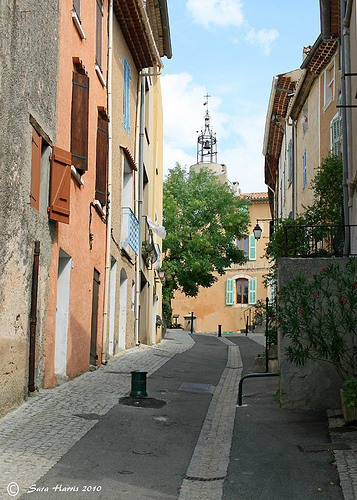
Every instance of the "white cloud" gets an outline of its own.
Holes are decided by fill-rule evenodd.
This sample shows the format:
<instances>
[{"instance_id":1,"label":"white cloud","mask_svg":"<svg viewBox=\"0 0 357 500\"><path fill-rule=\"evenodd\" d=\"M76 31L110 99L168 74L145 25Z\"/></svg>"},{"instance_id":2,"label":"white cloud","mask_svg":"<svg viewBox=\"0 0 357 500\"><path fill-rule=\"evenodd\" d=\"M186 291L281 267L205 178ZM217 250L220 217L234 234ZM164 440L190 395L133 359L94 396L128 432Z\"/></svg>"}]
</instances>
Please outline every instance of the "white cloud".
<instances>
[{"instance_id":1,"label":"white cloud","mask_svg":"<svg viewBox=\"0 0 357 500\"><path fill-rule=\"evenodd\" d=\"M244 21L244 17L242 7L242 0L188 0L186 4L187 8L193 16L195 21L200 24L201 24L207 28L211 25L219 26L220 27L233 26L240 27Z\"/></svg>"},{"instance_id":2,"label":"white cloud","mask_svg":"<svg viewBox=\"0 0 357 500\"><path fill-rule=\"evenodd\" d=\"M275 29L262 29L257 31L253 28L251 28L245 38L249 42L260 47L263 52L267 55L270 55L272 45L275 40L279 37L279 32Z\"/></svg>"},{"instance_id":3,"label":"white cloud","mask_svg":"<svg viewBox=\"0 0 357 500\"><path fill-rule=\"evenodd\" d=\"M218 162L227 164L228 170L228 177L230 181L239 181L243 192L265 191L262 149L265 118L265 114L257 114L255 102L230 102L230 116L221 110L223 105L221 97L213 96L209 100L209 111L211 118L211 129L217 134L218 154ZM192 76L187 73L168 74L161 77L164 118L164 175L167 175L169 169L174 168L177 161L184 167L196 163L196 155L197 133L204 125L204 118L206 109L203 105L207 91L204 86L195 84Z\"/></svg>"}]
</instances>

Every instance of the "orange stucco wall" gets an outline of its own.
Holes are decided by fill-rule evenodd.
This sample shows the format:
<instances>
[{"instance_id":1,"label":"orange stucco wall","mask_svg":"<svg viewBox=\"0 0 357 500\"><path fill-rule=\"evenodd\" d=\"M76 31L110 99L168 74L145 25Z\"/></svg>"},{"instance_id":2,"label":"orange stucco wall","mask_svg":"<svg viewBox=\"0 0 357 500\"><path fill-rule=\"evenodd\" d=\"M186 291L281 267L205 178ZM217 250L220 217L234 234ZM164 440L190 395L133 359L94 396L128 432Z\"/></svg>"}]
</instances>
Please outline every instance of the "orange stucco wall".
<instances>
[{"instance_id":1,"label":"orange stucco wall","mask_svg":"<svg viewBox=\"0 0 357 500\"><path fill-rule=\"evenodd\" d=\"M57 379L54 369L56 318L58 261L60 248L71 257L71 260L67 353L67 376L71 378L89 369L91 330L93 278L94 268L100 273L101 283L99 287L97 343L98 364L101 359L102 337L104 280L106 239L106 225L95 208L90 206L95 196L96 148L98 106L106 107L106 90L95 71L96 3L91 3L81 10L81 22L86 38L82 40L72 19L72 0L63 0L61 4L60 29L60 58L58 88L58 128L56 145L70 152L71 110L73 56L82 60L89 77L89 103L88 170L83 176L84 186L80 186L72 176L71 183L70 220L69 224L56 223L50 273L50 285L46 340L45 387L51 387L57 384ZM103 75L106 75L107 40L106 35L107 2L103 1ZM90 249L89 232L93 234L92 250ZM89 230L90 216L92 225Z\"/></svg>"}]
</instances>

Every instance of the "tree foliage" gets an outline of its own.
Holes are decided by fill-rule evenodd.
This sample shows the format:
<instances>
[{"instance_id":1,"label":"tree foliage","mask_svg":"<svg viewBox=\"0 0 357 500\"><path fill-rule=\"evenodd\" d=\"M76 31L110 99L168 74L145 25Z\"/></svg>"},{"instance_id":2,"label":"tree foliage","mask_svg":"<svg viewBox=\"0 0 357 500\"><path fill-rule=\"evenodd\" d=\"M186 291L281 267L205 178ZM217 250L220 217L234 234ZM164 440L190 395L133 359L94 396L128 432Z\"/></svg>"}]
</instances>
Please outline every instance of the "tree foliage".
<instances>
[{"instance_id":1,"label":"tree foliage","mask_svg":"<svg viewBox=\"0 0 357 500\"><path fill-rule=\"evenodd\" d=\"M201 169L199 173L192 171L188 173L178 164L170 172L164 183L163 198L163 217L167 235L163 243L163 249L165 256L162 267L165 271L166 281L164 293L166 300L171 299L174 290L179 289L188 296L198 296L199 286L209 287L216 281L215 272L221 275L225 274L225 269L233 263L241 263L245 261L244 253L236 248L235 239L246 236L248 227L248 214L246 208L247 202L235 196L227 184L222 184L212 172L205 168Z\"/></svg>"}]
</instances>

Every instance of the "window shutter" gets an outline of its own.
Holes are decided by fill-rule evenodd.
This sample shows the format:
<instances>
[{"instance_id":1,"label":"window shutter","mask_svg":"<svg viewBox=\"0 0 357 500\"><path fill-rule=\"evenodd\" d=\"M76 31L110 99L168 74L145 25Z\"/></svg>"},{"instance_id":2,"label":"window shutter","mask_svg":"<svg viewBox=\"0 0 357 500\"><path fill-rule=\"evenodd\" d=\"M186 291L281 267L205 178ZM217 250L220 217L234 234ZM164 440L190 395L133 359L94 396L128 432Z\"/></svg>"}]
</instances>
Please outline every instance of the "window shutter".
<instances>
[{"instance_id":1,"label":"window shutter","mask_svg":"<svg viewBox=\"0 0 357 500\"><path fill-rule=\"evenodd\" d=\"M128 61L124 56L124 82L123 105L123 124L126 131L129 135L130 125L129 127L130 104L130 78L131 80L130 71L130 67Z\"/></svg>"},{"instance_id":2,"label":"window shutter","mask_svg":"<svg viewBox=\"0 0 357 500\"><path fill-rule=\"evenodd\" d=\"M41 164L41 153L42 139L35 129L32 129L32 152L31 175L31 184L30 201L32 207L39 211L40 186Z\"/></svg>"},{"instance_id":3,"label":"window shutter","mask_svg":"<svg viewBox=\"0 0 357 500\"><path fill-rule=\"evenodd\" d=\"M256 304L256 300L257 282L257 278L255 277L250 279L249 280L249 305L253 305Z\"/></svg>"},{"instance_id":4,"label":"window shutter","mask_svg":"<svg viewBox=\"0 0 357 500\"><path fill-rule=\"evenodd\" d=\"M53 147L52 156L51 179L50 210L50 219L68 224L69 224L70 206L70 191L71 169L71 153L57 147Z\"/></svg>"},{"instance_id":5,"label":"window shutter","mask_svg":"<svg viewBox=\"0 0 357 500\"><path fill-rule=\"evenodd\" d=\"M89 99L89 78L85 75L80 74L73 72L72 99L71 122L71 142L72 164L82 173L88 169L88 121Z\"/></svg>"},{"instance_id":6,"label":"window shutter","mask_svg":"<svg viewBox=\"0 0 357 500\"><path fill-rule=\"evenodd\" d=\"M341 121L340 116L337 116L332 120L331 125L331 140L332 146L331 150L333 155L340 155L341 149Z\"/></svg>"},{"instance_id":7,"label":"window shutter","mask_svg":"<svg viewBox=\"0 0 357 500\"><path fill-rule=\"evenodd\" d=\"M249 260L256 260L256 240L254 236L254 234L250 235L249 236Z\"/></svg>"},{"instance_id":8,"label":"window shutter","mask_svg":"<svg viewBox=\"0 0 357 500\"><path fill-rule=\"evenodd\" d=\"M234 289L234 280L231 278L227 278L226 285L226 305L233 305Z\"/></svg>"},{"instance_id":9,"label":"window shutter","mask_svg":"<svg viewBox=\"0 0 357 500\"><path fill-rule=\"evenodd\" d=\"M108 145L108 122L100 117L98 116L97 136L96 157L96 179L95 198L100 202L103 207L106 205L107 189L107 167Z\"/></svg>"}]
</instances>

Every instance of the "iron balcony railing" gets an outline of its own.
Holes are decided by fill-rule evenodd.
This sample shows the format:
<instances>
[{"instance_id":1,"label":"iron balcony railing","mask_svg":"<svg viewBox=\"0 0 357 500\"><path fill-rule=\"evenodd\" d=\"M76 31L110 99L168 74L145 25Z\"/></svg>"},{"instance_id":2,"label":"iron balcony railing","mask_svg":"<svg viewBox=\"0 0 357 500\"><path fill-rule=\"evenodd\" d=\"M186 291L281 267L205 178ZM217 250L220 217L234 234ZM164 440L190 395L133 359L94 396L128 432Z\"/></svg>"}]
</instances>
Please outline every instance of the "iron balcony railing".
<instances>
[{"instance_id":1,"label":"iron balcony railing","mask_svg":"<svg viewBox=\"0 0 357 500\"><path fill-rule=\"evenodd\" d=\"M147 221L147 216L142 216L145 221L143 231L142 251L142 255L150 270L152 268L152 264L154 264L158 259L157 249L154 240L153 236L153 232L149 225Z\"/></svg>"},{"instance_id":2,"label":"iron balcony railing","mask_svg":"<svg viewBox=\"0 0 357 500\"><path fill-rule=\"evenodd\" d=\"M129 253L133 253L137 256L139 252L139 223L133 212L130 207L122 207L122 222L121 243L122 247Z\"/></svg>"},{"instance_id":3,"label":"iron balcony railing","mask_svg":"<svg viewBox=\"0 0 357 500\"><path fill-rule=\"evenodd\" d=\"M349 255L357 255L357 246L355 243L357 236L357 225L351 225L347 226L341 225L314 225L284 226L284 257L344 257L344 248L345 236L349 234L351 245L351 250Z\"/></svg>"}]
</instances>

